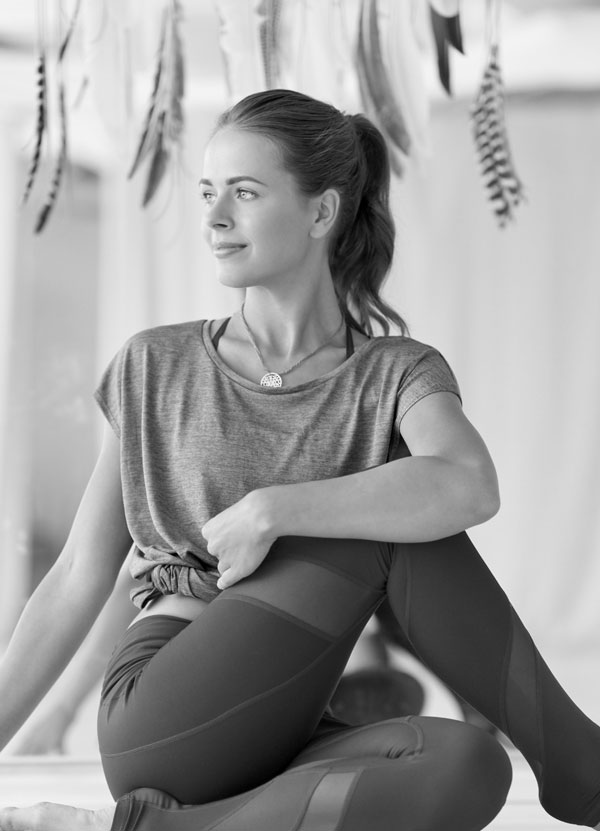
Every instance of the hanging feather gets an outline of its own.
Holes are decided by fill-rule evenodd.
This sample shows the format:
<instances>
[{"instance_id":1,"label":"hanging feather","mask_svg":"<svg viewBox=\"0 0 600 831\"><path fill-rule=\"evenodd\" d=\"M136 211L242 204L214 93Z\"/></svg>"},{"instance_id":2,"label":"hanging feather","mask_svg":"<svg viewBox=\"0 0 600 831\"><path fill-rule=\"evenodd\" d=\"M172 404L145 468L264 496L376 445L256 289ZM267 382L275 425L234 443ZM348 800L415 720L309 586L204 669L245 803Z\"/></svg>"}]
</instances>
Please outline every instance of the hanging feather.
<instances>
[{"instance_id":1,"label":"hanging feather","mask_svg":"<svg viewBox=\"0 0 600 831\"><path fill-rule=\"evenodd\" d=\"M265 0L214 0L220 25L219 32L219 45L223 58L228 92L231 102L236 101L258 90L266 90L265 67L261 37L261 24L264 19Z\"/></svg>"},{"instance_id":2,"label":"hanging feather","mask_svg":"<svg viewBox=\"0 0 600 831\"><path fill-rule=\"evenodd\" d=\"M433 4L430 4L430 17L437 57L438 75L443 87L450 96L451 86L449 52L449 45L462 53L463 47L460 18L458 13L450 17L440 14Z\"/></svg>"},{"instance_id":3,"label":"hanging feather","mask_svg":"<svg viewBox=\"0 0 600 831\"><path fill-rule=\"evenodd\" d=\"M259 29L259 35L265 76L266 88L271 89L278 87L279 69L278 62L279 28L282 0L263 0L262 4L258 7L257 12L260 18Z\"/></svg>"},{"instance_id":4,"label":"hanging feather","mask_svg":"<svg viewBox=\"0 0 600 831\"><path fill-rule=\"evenodd\" d=\"M516 173L511 157L504 113L504 92L499 60L500 14L500 0L487 0L486 13L486 37L488 49L488 56L481 84L470 112L474 140L486 191L500 227L504 227L509 220L513 219L515 208L524 200L524 192L522 184Z\"/></svg>"},{"instance_id":5,"label":"hanging feather","mask_svg":"<svg viewBox=\"0 0 600 831\"><path fill-rule=\"evenodd\" d=\"M169 154L164 142L165 120L166 113L161 111L156 127L156 139L154 143L153 155L150 164L142 205L146 207L155 194L166 171L169 158Z\"/></svg>"},{"instance_id":6,"label":"hanging feather","mask_svg":"<svg viewBox=\"0 0 600 831\"><path fill-rule=\"evenodd\" d=\"M505 123L503 86L498 59L498 44L491 46L489 58L478 93L471 111L473 134L485 188L500 226L504 227L509 220L513 219L515 209L524 198L523 186L515 171L511 156Z\"/></svg>"},{"instance_id":7,"label":"hanging feather","mask_svg":"<svg viewBox=\"0 0 600 831\"><path fill-rule=\"evenodd\" d=\"M396 98L383 58L379 28L377 0L363 0L359 18L357 46L357 69L361 94L364 105L370 115L375 118L392 147L390 159L396 173L401 174L402 164L394 148L405 155L409 153L411 142L402 111Z\"/></svg>"},{"instance_id":8,"label":"hanging feather","mask_svg":"<svg viewBox=\"0 0 600 831\"><path fill-rule=\"evenodd\" d=\"M67 31L59 48L58 58L59 64L63 59L65 54L71 40L78 18L81 5L81 0L77 0Z\"/></svg>"},{"instance_id":9,"label":"hanging feather","mask_svg":"<svg viewBox=\"0 0 600 831\"><path fill-rule=\"evenodd\" d=\"M49 189L44 203L41 209L34 229L36 234L42 231L55 205L59 191L67 159L67 122L64 84L61 81L59 91L60 136L60 147L59 152L52 175Z\"/></svg>"},{"instance_id":10,"label":"hanging feather","mask_svg":"<svg viewBox=\"0 0 600 831\"><path fill-rule=\"evenodd\" d=\"M156 65L150 102L142 132L134 160L127 177L131 179L152 148L155 139L154 132L158 121L161 103L161 82L166 71L165 64L165 47L167 35L168 19L168 14L166 9L163 15L157 61Z\"/></svg>"},{"instance_id":11,"label":"hanging feather","mask_svg":"<svg viewBox=\"0 0 600 831\"><path fill-rule=\"evenodd\" d=\"M441 16L448 18L456 16L459 14L460 0L429 0L430 6Z\"/></svg>"},{"instance_id":12,"label":"hanging feather","mask_svg":"<svg viewBox=\"0 0 600 831\"><path fill-rule=\"evenodd\" d=\"M41 51L37 61L36 73L37 77L36 85L37 89L37 102L36 109L37 113L36 122L35 143L32 157L28 171L26 183L21 202L22 206L27 202L35 181L41 158L42 148L47 129L47 76L45 52Z\"/></svg>"},{"instance_id":13,"label":"hanging feather","mask_svg":"<svg viewBox=\"0 0 600 831\"><path fill-rule=\"evenodd\" d=\"M154 196L167 170L173 154L180 149L184 126L183 99L185 88L185 71L182 42L179 30L181 18L181 9L179 0L171 0L163 15L156 69L154 75L153 88L147 113L139 143L128 177L133 177L147 157L151 158L143 201L145 207Z\"/></svg>"},{"instance_id":14,"label":"hanging feather","mask_svg":"<svg viewBox=\"0 0 600 831\"><path fill-rule=\"evenodd\" d=\"M410 148L411 158L418 164L430 155L430 104L425 80L423 58L419 42L421 21L417 18L417 14L425 9L419 0L407 0L399 3L395 0L380 0L380 8L383 13L380 28L382 35L383 56L390 75L394 80L394 91L401 108L411 143Z\"/></svg>"}]
</instances>

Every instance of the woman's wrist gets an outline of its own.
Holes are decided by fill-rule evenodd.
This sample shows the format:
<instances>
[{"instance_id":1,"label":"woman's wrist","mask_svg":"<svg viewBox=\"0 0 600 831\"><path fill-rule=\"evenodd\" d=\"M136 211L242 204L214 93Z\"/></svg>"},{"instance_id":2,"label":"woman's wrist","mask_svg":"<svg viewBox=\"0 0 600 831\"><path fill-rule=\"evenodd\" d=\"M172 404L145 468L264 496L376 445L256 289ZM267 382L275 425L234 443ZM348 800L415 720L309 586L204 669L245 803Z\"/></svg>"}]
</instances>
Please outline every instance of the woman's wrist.
<instances>
[{"instance_id":1,"label":"woman's wrist","mask_svg":"<svg viewBox=\"0 0 600 831\"><path fill-rule=\"evenodd\" d=\"M277 538L291 533L289 529L289 523L287 515L290 500L285 498L285 491L290 487L285 485L276 485L254 490L250 495L253 500L253 508L262 533L267 537Z\"/></svg>"}]
</instances>

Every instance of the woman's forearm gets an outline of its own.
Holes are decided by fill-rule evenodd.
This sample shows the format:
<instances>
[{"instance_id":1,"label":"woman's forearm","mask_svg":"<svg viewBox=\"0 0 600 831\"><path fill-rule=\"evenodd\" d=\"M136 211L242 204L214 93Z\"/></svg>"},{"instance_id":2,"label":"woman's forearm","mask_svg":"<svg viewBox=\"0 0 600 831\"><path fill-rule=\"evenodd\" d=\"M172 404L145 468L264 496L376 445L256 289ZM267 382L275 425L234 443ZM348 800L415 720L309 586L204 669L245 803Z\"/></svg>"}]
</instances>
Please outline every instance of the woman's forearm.
<instances>
[{"instance_id":1,"label":"woman's forearm","mask_svg":"<svg viewBox=\"0 0 600 831\"><path fill-rule=\"evenodd\" d=\"M0 748L5 746L34 709L63 670L83 640L107 598L111 588L109 580L97 581L64 566L59 560L48 573L31 597L17 625L0 665Z\"/></svg>"},{"instance_id":2,"label":"woman's forearm","mask_svg":"<svg viewBox=\"0 0 600 831\"><path fill-rule=\"evenodd\" d=\"M395 542L422 542L449 536L486 521L498 511L499 502L495 472L488 465L458 464L435 456L416 456L398 460L348 476L311 482L270 487L256 493L274 537L288 535L367 539Z\"/></svg>"},{"instance_id":3,"label":"woman's forearm","mask_svg":"<svg viewBox=\"0 0 600 831\"><path fill-rule=\"evenodd\" d=\"M66 708L71 714L75 712L85 697L100 679L115 645L137 612L129 597L129 592L134 580L129 576L129 557L121 569L113 590L79 649L47 696L44 705L48 708Z\"/></svg>"}]
</instances>

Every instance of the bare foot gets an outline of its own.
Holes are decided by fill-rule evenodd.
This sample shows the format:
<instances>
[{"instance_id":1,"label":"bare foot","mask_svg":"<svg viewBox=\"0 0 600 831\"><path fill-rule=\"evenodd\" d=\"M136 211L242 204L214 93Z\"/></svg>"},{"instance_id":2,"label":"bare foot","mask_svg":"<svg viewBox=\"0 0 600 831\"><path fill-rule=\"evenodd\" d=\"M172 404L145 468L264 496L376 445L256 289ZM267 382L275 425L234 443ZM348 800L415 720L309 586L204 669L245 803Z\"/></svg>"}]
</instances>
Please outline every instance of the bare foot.
<instances>
[{"instance_id":1,"label":"bare foot","mask_svg":"<svg viewBox=\"0 0 600 831\"><path fill-rule=\"evenodd\" d=\"M43 802L29 807L8 808L0 809L0 831L110 831L115 810L115 806L96 810L91 810L47 802Z\"/></svg>"}]
</instances>

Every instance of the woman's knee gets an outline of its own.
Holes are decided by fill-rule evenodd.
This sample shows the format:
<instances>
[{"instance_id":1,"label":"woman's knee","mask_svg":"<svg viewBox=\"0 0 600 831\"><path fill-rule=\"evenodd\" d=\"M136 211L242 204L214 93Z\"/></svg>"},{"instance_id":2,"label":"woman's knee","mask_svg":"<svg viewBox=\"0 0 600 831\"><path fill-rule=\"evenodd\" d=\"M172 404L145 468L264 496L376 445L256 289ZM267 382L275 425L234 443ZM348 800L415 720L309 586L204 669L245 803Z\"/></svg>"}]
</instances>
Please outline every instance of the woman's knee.
<instances>
[{"instance_id":1,"label":"woman's knee","mask_svg":"<svg viewBox=\"0 0 600 831\"><path fill-rule=\"evenodd\" d=\"M490 822L505 804L512 780L512 768L506 751L492 735L475 726L450 719L419 719L420 722L430 723L425 726L424 752L438 755L440 778L439 788L446 787L464 808L471 821L475 819L483 823L481 827Z\"/></svg>"}]
</instances>

